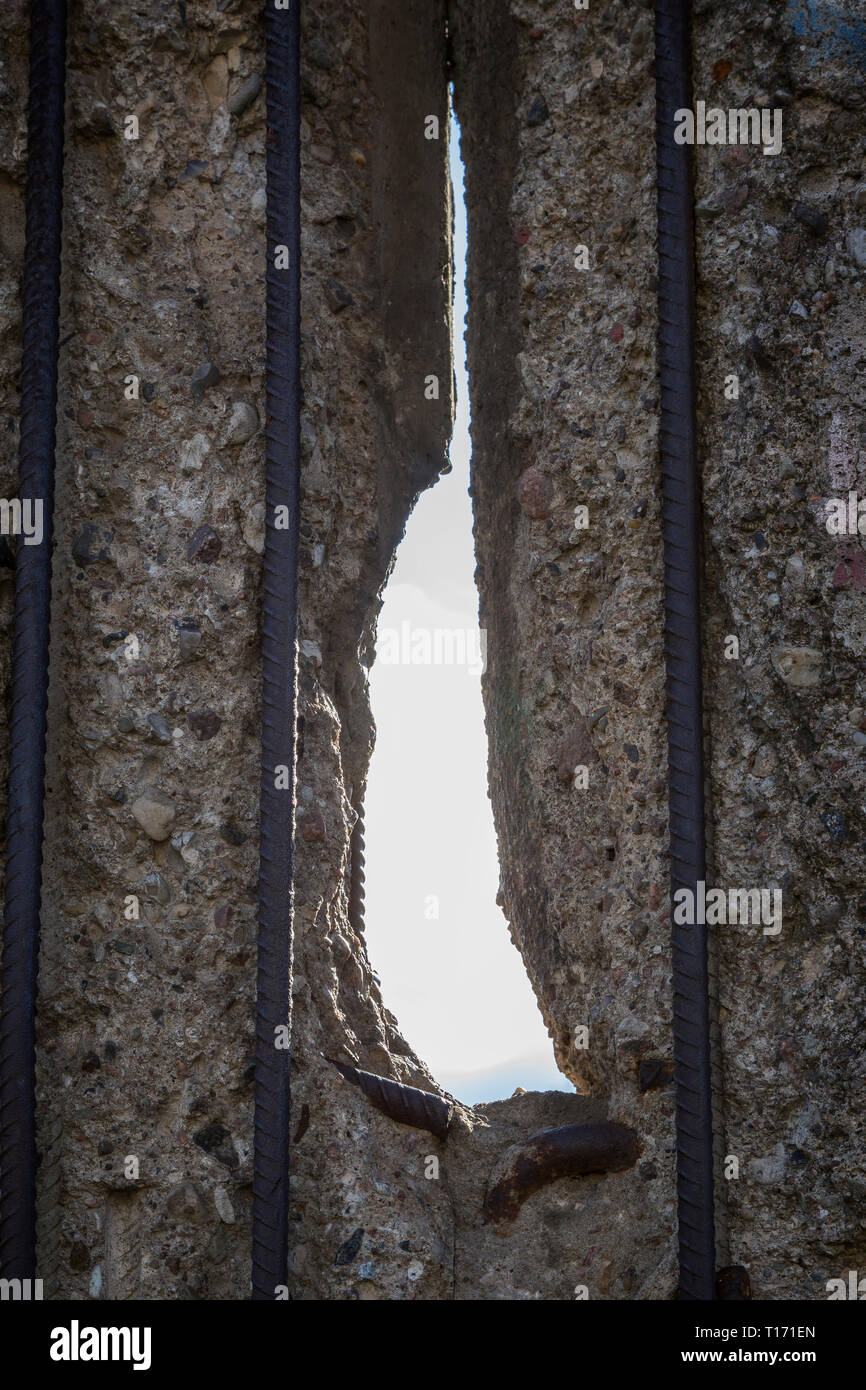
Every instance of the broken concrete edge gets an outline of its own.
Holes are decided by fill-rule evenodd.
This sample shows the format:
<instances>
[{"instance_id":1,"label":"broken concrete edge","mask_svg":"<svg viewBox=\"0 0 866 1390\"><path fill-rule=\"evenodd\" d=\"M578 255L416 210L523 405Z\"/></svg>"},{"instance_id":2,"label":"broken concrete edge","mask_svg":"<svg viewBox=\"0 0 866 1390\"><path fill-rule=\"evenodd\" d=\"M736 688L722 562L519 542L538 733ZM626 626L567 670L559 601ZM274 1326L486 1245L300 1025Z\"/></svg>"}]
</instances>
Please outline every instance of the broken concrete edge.
<instances>
[{"instance_id":1,"label":"broken concrete edge","mask_svg":"<svg viewBox=\"0 0 866 1390\"><path fill-rule=\"evenodd\" d=\"M515 1220L525 1199L547 1184L561 1178L620 1171L633 1167L641 1151L635 1130L616 1122L560 1126L537 1134L524 1143L510 1148L493 1170L484 1202L485 1223Z\"/></svg>"}]
</instances>

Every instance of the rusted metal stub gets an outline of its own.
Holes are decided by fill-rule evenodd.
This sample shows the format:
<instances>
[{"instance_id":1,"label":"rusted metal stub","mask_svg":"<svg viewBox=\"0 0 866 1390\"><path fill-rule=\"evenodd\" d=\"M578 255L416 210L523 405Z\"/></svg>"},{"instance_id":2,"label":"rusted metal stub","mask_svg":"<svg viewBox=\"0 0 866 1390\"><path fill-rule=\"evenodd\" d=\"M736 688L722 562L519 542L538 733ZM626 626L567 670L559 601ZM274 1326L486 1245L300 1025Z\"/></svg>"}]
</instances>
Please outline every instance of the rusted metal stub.
<instances>
[{"instance_id":1,"label":"rusted metal stub","mask_svg":"<svg viewBox=\"0 0 866 1390\"><path fill-rule=\"evenodd\" d=\"M635 1165L639 1151L638 1137L632 1129L615 1121L564 1126L547 1130L508 1150L491 1176L484 1204L484 1216L487 1223L515 1219L525 1199L546 1184L561 1178L627 1170Z\"/></svg>"},{"instance_id":2,"label":"rusted metal stub","mask_svg":"<svg viewBox=\"0 0 866 1390\"><path fill-rule=\"evenodd\" d=\"M747 1269L741 1265L735 1265L717 1270L716 1278L716 1299L727 1301L740 1301L751 1300L752 1296L749 1274Z\"/></svg>"},{"instance_id":3,"label":"rusted metal stub","mask_svg":"<svg viewBox=\"0 0 866 1390\"><path fill-rule=\"evenodd\" d=\"M40 929L45 761L48 708L48 683L61 257L66 25L66 0L33 0L30 10L30 45L26 238L22 299L22 344L18 495L22 504L42 511L41 543L18 545L15 562L15 600L9 745L8 804L0 1025L0 1271L5 1278L33 1278L36 1274L36 1133L35 1026Z\"/></svg>"},{"instance_id":4,"label":"rusted metal stub","mask_svg":"<svg viewBox=\"0 0 866 1390\"><path fill-rule=\"evenodd\" d=\"M330 1058L326 1058L340 1073L350 1083L359 1087L376 1108L398 1122L428 1131L440 1138L445 1138L453 1115L453 1105L435 1094L363 1071Z\"/></svg>"}]
</instances>

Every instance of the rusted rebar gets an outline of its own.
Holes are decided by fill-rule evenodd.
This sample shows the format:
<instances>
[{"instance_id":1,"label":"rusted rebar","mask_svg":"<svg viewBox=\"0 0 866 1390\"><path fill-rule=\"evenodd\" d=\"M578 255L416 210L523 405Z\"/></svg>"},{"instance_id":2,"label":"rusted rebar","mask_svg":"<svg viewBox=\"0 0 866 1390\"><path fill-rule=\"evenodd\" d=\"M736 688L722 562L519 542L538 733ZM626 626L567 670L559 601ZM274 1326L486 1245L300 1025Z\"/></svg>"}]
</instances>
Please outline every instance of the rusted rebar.
<instances>
[{"instance_id":1,"label":"rusted rebar","mask_svg":"<svg viewBox=\"0 0 866 1390\"><path fill-rule=\"evenodd\" d=\"M252 1299L273 1301L287 1284L290 1092L289 1034L291 1018L293 899L293 845L297 719L297 670L300 426L300 0L292 0L291 9L267 5L265 18L267 121L266 160L267 198L266 255L266 520L263 585L261 758L252 1235Z\"/></svg>"},{"instance_id":2,"label":"rusted rebar","mask_svg":"<svg viewBox=\"0 0 866 1390\"><path fill-rule=\"evenodd\" d=\"M716 1277L716 1298L722 1301L744 1301L751 1300L752 1296L749 1273L745 1266L739 1265L733 1265L718 1270Z\"/></svg>"},{"instance_id":3,"label":"rusted rebar","mask_svg":"<svg viewBox=\"0 0 866 1390\"><path fill-rule=\"evenodd\" d=\"M359 1087L375 1107L395 1121L428 1131L443 1140L446 1136L453 1113L453 1105L437 1095L369 1073L330 1058L326 1058L340 1073L350 1083Z\"/></svg>"},{"instance_id":4,"label":"rusted rebar","mask_svg":"<svg viewBox=\"0 0 866 1390\"><path fill-rule=\"evenodd\" d=\"M671 895L684 887L694 895L705 876L704 775L702 709L702 648L699 593L701 524L696 439L695 322L693 223L693 195L689 147L674 142L675 111L692 108L689 0L655 0L657 188L659 281L658 289L660 418L659 441L662 481L662 523L664 551ZM685 1299L713 1300L715 1257L709 991L706 925L678 925L672 913L673 1022L676 1100L680 1296Z\"/></svg>"},{"instance_id":5,"label":"rusted rebar","mask_svg":"<svg viewBox=\"0 0 866 1390\"><path fill-rule=\"evenodd\" d=\"M639 1151L637 1135L632 1129L615 1121L562 1126L536 1134L521 1145L509 1149L492 1173L484 1203L485 1222L492 1223L516 1218L523 1203L531 1194L556 1179L627 1170L636 1162Z\"/></svg>"},{"instance_id":6,"label":"rusted rebar","mask_svg":"<svg viewBox=\"0 0 866 1390\"><path fill-rule=\"evenodd\" d=\"M3 990L0 1005L0 1271L6 1279L35 1277L36 1177L35 1021L40 915L48 677L61 254L66 26L66 0L34 0L31 5L26 226L22 324L23 336L18 498L23 506L42 507L41 542L18 545L16 560L3 951Z\"/></svg>"},{"instance_id":7,"label":"rusted rebar","mask_svg":"<svg viewBox=\"0 0 866 1390\"><path fill-rule=\"evenodd\" d=\"M349 921L356 936L363 936L365 925L365 830L362 804L357 810L357 817L350 839L348 913Z\"/></svg>"}]
</instances>

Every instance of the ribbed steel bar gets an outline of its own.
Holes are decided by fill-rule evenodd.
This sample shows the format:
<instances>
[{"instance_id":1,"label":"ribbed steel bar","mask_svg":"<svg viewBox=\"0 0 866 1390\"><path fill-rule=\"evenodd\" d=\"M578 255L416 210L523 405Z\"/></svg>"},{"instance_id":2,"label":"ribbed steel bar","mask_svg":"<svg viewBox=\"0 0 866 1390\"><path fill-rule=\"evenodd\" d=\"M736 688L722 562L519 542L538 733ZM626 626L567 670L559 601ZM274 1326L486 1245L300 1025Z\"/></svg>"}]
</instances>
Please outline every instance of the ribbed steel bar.
<instances>
[{"instance_id":1,"label":"ribbed steel bar","mask_svg":"<svg viewBox=\"0 0 866 1390\"><path fill-rule=\"evenodd\" d=\"M289 9L277 9L271 0L266 11L267 148L266 393L266 538L264 558L262 735L254 1145L252 1299L274 1299L280 1286L287 1285L289 1164L290 1070L287 1042L291 1019L293 892L293 849L297 708L297 630L300 421L300 217L299 0L291 0Z\"/></svg>"},{"instance_id":2,"label":"ribbed steel bar","mask_svg":"<svg viewBox=\"0 0 866 1390\"><path fill-rule=\"evenodd\" d=\"M364 1071L330 1058L326 1058L340 1073L350 1083L359 1087L375 1107L399 1123L427 1130L440 1138L445 1138L453 1115L453 1105L435 1094Z\"/></svg>"},{"instance_id":3,"label":"ribbed steel bar","mask_svg":"<svg viewBox=\"0 0 866 1390\"><path fill-rule=\"evenodd\" d=\"M701 638L699 599L699 539L700 527L695 414L695 375L693 194L689 146L674 143L675 111L692 107L691 76L690 7L688 0L655 0L659 320L660 438L665 586L665 635L669 771L671 893L686 887L696 896L696 884L705 877L704 786L702 743ZM680 1298L713 1300L715 1264L709 1002L706 926L672 925Z\"/></svg>"},{"instance_id":4,"label":"ribbed steel bar","mask_svg":"<svg viewBox=\"0 0 866 1390\"><path fill-rule=\"evenodd\" d=\"M19 539L16 560L6 867L0 1021L0 1271L5 1278L36 1277L35 1195L36 1145L35 1118L35 1014L39 942L50 613L61 248L66 22L66 0L31 0L26 229L22 321L23 339L18 499L42 506L42 540L30 546Z\"/></svg>"},{"instance_id":5,"label":"ribbed steel bar","mask_svg":"<svg viewBox=\"0 0 866 1390\"><path fill-rule=\"evenodd\" d=\"M365 827L362 806L358 811L350 842L348 913L349 921L356 935L363 936L365 927Z\"/></svg>"}]
</instances>

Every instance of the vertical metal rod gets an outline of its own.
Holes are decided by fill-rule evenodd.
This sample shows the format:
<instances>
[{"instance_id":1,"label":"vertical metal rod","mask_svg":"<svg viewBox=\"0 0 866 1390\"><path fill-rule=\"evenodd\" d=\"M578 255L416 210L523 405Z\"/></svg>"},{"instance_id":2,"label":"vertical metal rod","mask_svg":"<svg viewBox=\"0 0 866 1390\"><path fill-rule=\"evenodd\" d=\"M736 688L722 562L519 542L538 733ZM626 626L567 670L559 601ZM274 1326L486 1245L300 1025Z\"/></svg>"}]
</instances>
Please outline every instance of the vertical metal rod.
<instances>
[{"instance_id":1,"label":"vertical metal rod","mask_svg":"<svg viewBox=\"0 0 866 1390\"><path fill-rule=\"evenodd\" d=\"M693 196L689 146L674 143L674 112L692 107L689 0L655 0L656 61L657 191L658 195L660 432L665 584L665 635L669 769L671 892L687 887L696 896L696 885L705 878L704 787L701 678L702 662L699 591L700 522L695 413L695 332ZM680 1298L710 1300L714 1297L713 1163L708 974L706 926L672 925Z\"/></svg>"},{"instance_id":2,"label":"vertical metal rod","mask_svg":"<svg viewBox=\"0 0 866 1390\"><path fill-rule=\"evenodd\" d=\"M363 936L365 928L365 833L363 802L357 809L357 819L351 835L350 844L348 909L348 918L353 930L357 936Z\"/></svg>"},{"instance_id":3,"label":"vertical metal rod","mask_svg":"<svg viewBox=\"0 0 866 1390\"><path fill-rule=\"evenodd\" d=\"M288 0L290 8L276 8L275 0L268 0L266 14L267 147L266 391L266 538L264 560L262 734L254 1149L252 1299L273 1300L288 1278L288 1234L290 1067L286 1039L291 1020L293 892L293 845L297 708L297 638L300 418L300 149L299 0Z\"/></svg>"},{"instance_id":4,"label":"vertical metal rod","mask_svg":"<svg viewBox=\"0 0 866 1390\"><path fill-rule=\"evenodd\" d=\"M19 473L19 496L22 506L41 504L43 533L39 544L18 543L16 559L7 840L0 1022L0 1271L7 1279L36 1277L35 1013L39 941L50 617L61 248L66 0L31 0L26 229L22 323L23 335Z\"/></svg>"}]
</instances>

